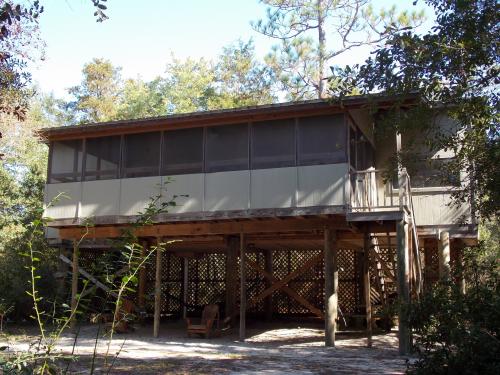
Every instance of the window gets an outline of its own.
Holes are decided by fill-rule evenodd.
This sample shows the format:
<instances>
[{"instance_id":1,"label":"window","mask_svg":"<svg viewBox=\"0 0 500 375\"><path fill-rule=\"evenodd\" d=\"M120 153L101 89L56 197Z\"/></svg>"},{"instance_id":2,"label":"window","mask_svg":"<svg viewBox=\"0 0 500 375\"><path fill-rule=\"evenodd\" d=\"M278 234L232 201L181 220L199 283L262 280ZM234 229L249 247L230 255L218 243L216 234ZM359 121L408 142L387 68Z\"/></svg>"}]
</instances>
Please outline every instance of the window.
<instances>
[{"instance_id":1,"label":"window","mask_svg":"<svg viewBox=\"0 0 500 375\"><path fill-rule=\"evenodd\" d=\"M76 182L81 180L82 150L82 140L70 140L68 141L57 141L52 143L51 148L51 159L49 183L55 183Z\"/></svg>"},{"instance_id":2,"label":"window","mask_svg":"<svg viewBox=\"0 0 500 375\"><path fill-rule=\"evenodd\" d=\"M203 128L193 128L180 130L168 131L164 133L162 168L162 173L167 175L176 174L199 173L203 173Z\"/></svg>"},{"instance_id":3,"label":"window","mask_svg":"<svg viewBox=\"0 0 500 375\"><path fill-rule=\"evenodd\" d=\"M299 139L298 160L300 165L339 163L346 162L346 127L343 114L332 116L326 116L299 118Z\"/></svg>"},{"instance_id":4,"label":"window","mask_svg":"<svg viewBox=\"0 0 500 375\"><path fill-rule=\"evenodd\" d=\"M125 153L124 160L123 177L134 177L155 176L159 174L160 148L161 132L155 132L153 133L145 133L129 135L125 136Z\"/></svg>"},{"instance_id":5,"label":"window","mask_svg":"<svg viewBox=\"0 0 500 375\"><path fill-rule=\"evenodd\" d=\"M358 128L356 139L356 170L365 170L369 168L374 166L374 151L373 147L371 143L362 132Z\"/></svg>"},{"instance_id":6,"label":"window","mask_svg":"<svg viewBox=\"0 0 500 375\"><path fill-rule=\"evenodd\" d=\"M356 154L357 144L356 146L357 138L357 129L352 127L349 127L349 144L350 160L350 164L352 168L356 170L357 163L356 162L357 157Z\"/></svg>"},{"instance_id":7,"label":"window","mask_svg":"<svg viewBox=\"0 0 500 375\"><path fill-rule=\"evenodd\" d=\"M268 122L258 122L252 125L251 161L252 169L267 168L287 167L295 165L295 121L291 119L289 120L284 120Z\"/></svg>"},{"instance_id":8,"label":"window","mask_svg":"<svg viewBox=\"0 0 500 375\"><path fill-rule=\"evenodd\" d=\"M411 184L412 188L451 186L460 186L460 176L449 170L448 165L453 159L449 158L445 158L441 159L419 160L408 165L408 172L411 178Z\"/></svg>"},{"instance_id":9,"label":"window","mask_svg":"<svg viewBox=\"0 0 500 375\"><path fill-rule=\"evenodd\" d=\"M248 169L248 124L238 125L217 126L207 128L206 153L206 159L205 172L211 172Z\"/></svg>"},{"instance_id":10,"label":"window","mask_svg":"<svg viewBox=\"0 0 500 375\"><path fill-rule=\"evenodd\" d=\"M86 140L85 155L85 179L86 181L118 178L119 165L120 159L120 136L109 136L111 137L91 138Z\"/></svg>"}]
</instances>

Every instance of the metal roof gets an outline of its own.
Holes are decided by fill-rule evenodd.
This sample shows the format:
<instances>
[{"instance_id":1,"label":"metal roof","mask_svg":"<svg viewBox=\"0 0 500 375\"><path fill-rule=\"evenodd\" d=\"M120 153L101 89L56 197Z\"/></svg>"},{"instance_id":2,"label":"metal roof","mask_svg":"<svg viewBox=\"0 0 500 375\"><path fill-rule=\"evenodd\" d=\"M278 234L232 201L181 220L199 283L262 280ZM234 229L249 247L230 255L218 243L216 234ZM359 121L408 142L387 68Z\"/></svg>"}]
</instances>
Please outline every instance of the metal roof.
<instances>
[{"instance_id":1,"label":"metal roof","mask_svg":"<svg viewBox=\"0 0 500 375\"><path fill-rule=\"evenodd\" d=\"M386 96L378 94L367 96L368 95L349 96L339 102L332 99L319 99L252 106L177 114L155 117L121 120L40 129L37 133L44 140L80 138L87 136L103 136L113 134L146 132L174 128L192 127L208 125L223 124L263 120L267 119L292 117L302 115L339 112L354 107L362 107L374 102L378 105L390 105L398 100L406 102L415 100L415 95L403 96Z\"/></svg>"}]
</instances>

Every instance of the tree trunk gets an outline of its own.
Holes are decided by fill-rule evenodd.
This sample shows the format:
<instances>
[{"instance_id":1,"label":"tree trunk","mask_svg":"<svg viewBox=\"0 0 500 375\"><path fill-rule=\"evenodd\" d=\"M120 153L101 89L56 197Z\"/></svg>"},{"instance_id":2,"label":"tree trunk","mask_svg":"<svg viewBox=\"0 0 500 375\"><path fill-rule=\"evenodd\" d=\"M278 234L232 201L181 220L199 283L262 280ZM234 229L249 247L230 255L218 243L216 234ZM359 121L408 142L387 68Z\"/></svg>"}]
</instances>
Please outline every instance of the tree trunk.
<instances>
[{"instance_id":1,"label":"tree trunk","mask_svg":"<svg viewBox=\"0 0 500 375\"><path fill-rule=\"evenodd\" d=\"M326 50L326 37L324 27L324 8L323 0L317 0L318 28L318 81L317 86L318 98L321 99L325 97L325 93L324 70Z\"/></svg>"}]
</instances>

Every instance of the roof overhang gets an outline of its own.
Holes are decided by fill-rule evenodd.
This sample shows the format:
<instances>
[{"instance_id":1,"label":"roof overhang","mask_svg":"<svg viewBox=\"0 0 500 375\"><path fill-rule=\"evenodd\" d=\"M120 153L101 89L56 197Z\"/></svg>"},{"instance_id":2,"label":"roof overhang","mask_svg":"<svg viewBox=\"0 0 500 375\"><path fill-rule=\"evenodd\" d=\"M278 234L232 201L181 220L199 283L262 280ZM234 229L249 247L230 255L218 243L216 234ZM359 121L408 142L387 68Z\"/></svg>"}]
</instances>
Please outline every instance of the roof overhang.
<instances>
[{"instance_id":1,"label":"roof overhang","mask_svg":"<svg viewBox=\"0 0 500 375\"><path fill-rule=\"evenodd\" d=\"M349 109L358 108L367 108L371 105L375 105L379 108L386 108L398 103L398 105L409 105L416 102L417 95L397 96L377 95L350 96L338 102L331 99L302 101L219 110L207 111L147 118L115 121L49 128L42 129L37 132L38 136L45 142L61 140L76 139L88 137L96 137L157 131L163 130L232 124L307 116L341 113Z\"/></svg>"}]
</instances>

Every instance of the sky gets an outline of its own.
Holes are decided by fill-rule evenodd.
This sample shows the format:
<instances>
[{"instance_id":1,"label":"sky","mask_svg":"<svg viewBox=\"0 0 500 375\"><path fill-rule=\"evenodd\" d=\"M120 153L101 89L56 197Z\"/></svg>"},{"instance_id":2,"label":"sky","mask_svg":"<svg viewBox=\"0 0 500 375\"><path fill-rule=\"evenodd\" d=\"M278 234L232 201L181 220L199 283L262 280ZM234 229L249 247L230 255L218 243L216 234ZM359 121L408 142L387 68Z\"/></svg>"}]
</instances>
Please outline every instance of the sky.
<instances>
[{"instance_id":1,"label":"sky","mask_svg":"<svg viewBox=\"0 0 500 375\"><path fill-rule=\"evenodd\" d=\"M245 41L253 38L257 55L260 59L267 54L275 41L260 34L252 29L250 22L265 17L266 6L254 0L107 0L109 19L102 23L96 23L92 4L90 0L44 0L43 3L45 10L40 19L41 37L46 44L45 59L36 63L31 70L34 80L42 92L52 92L58 97L67 96L67 89L81 82L81 71L84 64L96 57L109 59L114 65L122 67L122 77L127 78L141 77L147 81L165 73L165 68L172 55L183 59L188 57L213 59L221 52L222 47L240 38ZM374 7L397 5L398 9L421 9L425 5L420 1L417 8L412 6L413 0L373 0ZM350 54L338 62L342 64L361 62L369 51L365 50ZM431 20L431 12L426 8L426 13Z\"/></svg>"}]
</instances>

